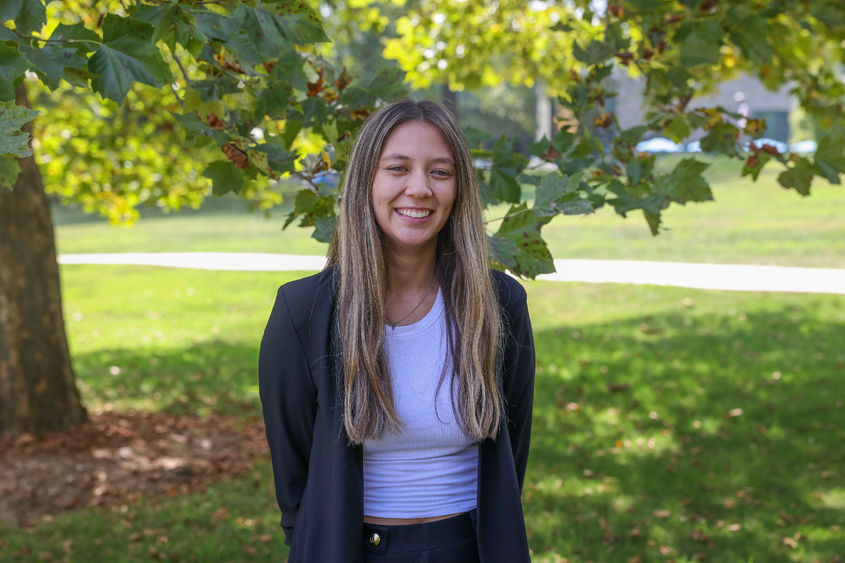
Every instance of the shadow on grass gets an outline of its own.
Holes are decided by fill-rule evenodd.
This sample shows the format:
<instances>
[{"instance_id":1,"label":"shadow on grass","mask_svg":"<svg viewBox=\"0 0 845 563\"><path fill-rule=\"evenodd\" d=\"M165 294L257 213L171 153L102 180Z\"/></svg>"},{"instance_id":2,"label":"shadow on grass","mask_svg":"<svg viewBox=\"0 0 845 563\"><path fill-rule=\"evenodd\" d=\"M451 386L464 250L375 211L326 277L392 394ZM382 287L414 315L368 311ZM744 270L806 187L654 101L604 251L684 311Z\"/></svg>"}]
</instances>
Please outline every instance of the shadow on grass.
<instances>
[{"instance_id":1,"label":"shadow on grass","mask_svg":"<svg viewBox=\"0 0 845 563\"><path fill-rule=\"evenodd\" d=\"M608 323L563 325L535 333L538 361L533 439L524 506L535 561L707 560L714 561L828 561L845 550L841 525L845 501L843 487L843 412L845 353L841 348L845 335L840 313L822 313L831 300L806 300L807 307L783 306L757 311L684 314L673 311ZM257 347L220 340L179 348L149 347L105 350L75 356L75 364L88 406L204 413L253 414L260 411L257 398ZM198 517L196 552L187 545L176 550L190 561L214 546L222 528L208 522L211 506ZM181 509L206 501L188 496L160 505L160 522L194 522ZM262 506L272 505L272 490L267 489L267 467L261 467ZM51 530L50 524L38 533L58 538L68 526L84 526L79 522ZM242 485L234 484L232 503L246 502ZM266 528L276 543L278 532L274 524Z\"/></svg>"},{"instance_id":2,"label":"shadow on grass","mask_svg":"<svg viewBox=\"0 0 845 563\"><path fill-rule=\"evenodd\" d=\"M525 500L532 547L539 560L565 556L571 561L591 560L662 559L727 561L827 560L845 551L842 524L843 411L845 358L840 344L845 341L845 325L820 321L808 312L786 307L778 312L685 316L677 313L628 319L617 323L558 328L535 334L538 362L533 440Z\"/></svg>"},{"instance_id":3,"label":"shadow on grass","mask_svg":"<svg viewBox=\"0 0 845 563\"><path fill-rule=\"evenodd\" d=\"M74 356L74 366L85 404L97 408L136 409L167 412L178 414L215 412L230 415L260 414L257 387L258 348L235 344L222 340L213 340L184 348L164 349L158 346L149 348L137 347L122 349L103 350Z\"/></svg>"},{"instance_id":4,"label":"shadow on grass","mask_svg":"<svg viewBox=\"0 0 845 563\"><path fill-rule=\"evenodd\" d=\"M285 561L288 549L284 544L272 487L272 477L268 462L256 464L247 475L225 480L209 487L202 493L165 498L141 498L125 505L106 509L92 509L65 514L30 530L4 526L0 521L0 561L102 561L117 562L165 560L204 562L209 561Z\"/></svg>"}]
</instances>

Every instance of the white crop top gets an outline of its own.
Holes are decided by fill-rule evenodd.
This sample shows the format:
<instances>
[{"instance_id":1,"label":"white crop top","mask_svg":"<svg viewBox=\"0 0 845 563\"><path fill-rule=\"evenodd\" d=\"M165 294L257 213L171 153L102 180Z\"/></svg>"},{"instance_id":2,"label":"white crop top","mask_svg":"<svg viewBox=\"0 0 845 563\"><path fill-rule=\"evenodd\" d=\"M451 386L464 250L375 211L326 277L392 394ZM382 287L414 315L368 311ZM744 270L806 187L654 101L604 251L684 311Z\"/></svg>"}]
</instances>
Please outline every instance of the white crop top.
<instances>
[{"instance_id":1,"label":"white crop top","mask_svg":"<svg viewBox=\"0 0 845 563\"><path fill-rule=\"evenodd\" d=\"M442 296L438 290L435 304L425 317L412 325L391 327L386 325L386 348L393 385L395 407L404 427L399 434L385 434L380 440L363 440L364 512L366 516L389 518L420 518L464 512L477 508L478 445L463 433L456 419L452 404L451 369L447 371L438 394L437 389L444 363L452 360L447 352L445 316Z\"/></svg>"}]
</instances>

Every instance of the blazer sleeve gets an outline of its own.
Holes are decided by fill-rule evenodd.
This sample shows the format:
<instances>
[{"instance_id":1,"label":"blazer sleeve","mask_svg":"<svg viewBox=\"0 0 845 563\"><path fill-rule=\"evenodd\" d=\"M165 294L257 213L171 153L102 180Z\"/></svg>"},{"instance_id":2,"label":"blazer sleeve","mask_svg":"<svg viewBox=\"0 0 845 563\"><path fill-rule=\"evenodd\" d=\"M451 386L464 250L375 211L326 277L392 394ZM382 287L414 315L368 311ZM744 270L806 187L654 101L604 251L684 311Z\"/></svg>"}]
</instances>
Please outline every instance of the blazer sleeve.
<instances>
[{"instance_id":1,"label":"blazer sleeve","mask_svg":"<svg viewBox=\"0 0 845 563\"><path fill-rule=\"evenodd\" d=\"M535 354L533 337L527 304L527 296L525 290L513 280L509 302L506 308L508 314L506 327L506 347L504 357L503 387L507 417L509 435L520 492L523 486L529 452L533 406L535 366Z\"/></svg>"},{"instance_id":2,"label":"blazer sleeve","mask_svg":"<svg viewBox=\"0 0 845 563\"><path fill-rule=\"evenodd\" d=\"M281 525L285 534L285 544L291 545L296 519L306 482L316 411L316 392L304 346L291 317L283 286L279 291L261 342L259 358L259 392L272 463L277 501L282 512Z\"/></svg>"}]
</instances>

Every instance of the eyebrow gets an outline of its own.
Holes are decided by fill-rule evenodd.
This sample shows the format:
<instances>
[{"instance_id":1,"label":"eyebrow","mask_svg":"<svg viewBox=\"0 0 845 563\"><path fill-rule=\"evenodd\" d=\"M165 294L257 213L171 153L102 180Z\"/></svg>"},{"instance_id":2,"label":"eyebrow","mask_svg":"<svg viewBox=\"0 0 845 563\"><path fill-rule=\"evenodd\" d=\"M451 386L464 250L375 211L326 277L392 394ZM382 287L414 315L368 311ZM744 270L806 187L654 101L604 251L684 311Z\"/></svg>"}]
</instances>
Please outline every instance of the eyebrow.
<instances>
[{"instance_id":1,"label":"eyebrow","mask_svg":"<svg viewBox=\"0 0 845 563\"><path fill-rule=\"evenodd\" d=\"M397 153L384 156L380 159L381 161L388 160L401 160L406 161L413 160L409 156ZM453 166L455 165L454 161L450 158L446 157L439 157L432 160L432 162L439 163L444 163L449 164Z\"/></svg>"}]
</instances>

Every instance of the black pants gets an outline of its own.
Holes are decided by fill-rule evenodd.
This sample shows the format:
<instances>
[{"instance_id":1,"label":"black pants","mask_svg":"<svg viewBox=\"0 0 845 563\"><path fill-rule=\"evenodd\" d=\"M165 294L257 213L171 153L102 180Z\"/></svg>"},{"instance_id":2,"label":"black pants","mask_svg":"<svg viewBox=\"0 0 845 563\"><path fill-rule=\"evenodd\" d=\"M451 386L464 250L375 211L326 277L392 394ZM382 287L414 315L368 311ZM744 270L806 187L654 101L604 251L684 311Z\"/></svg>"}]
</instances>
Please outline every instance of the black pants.
<instances>
[{"instance_id":1,"label":"black pants","mask_svg":"<svg viewBox=\"0 0 845 563\"><path fill-rule=\"evenodd\" d=\"M364 563L479 563L475 525L476 514L474 510L453 517L428 523L420 524L386 526L364 523Z\"/></svg>"}]
</instances>

